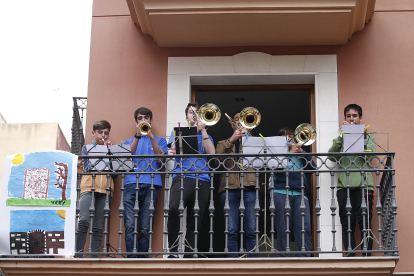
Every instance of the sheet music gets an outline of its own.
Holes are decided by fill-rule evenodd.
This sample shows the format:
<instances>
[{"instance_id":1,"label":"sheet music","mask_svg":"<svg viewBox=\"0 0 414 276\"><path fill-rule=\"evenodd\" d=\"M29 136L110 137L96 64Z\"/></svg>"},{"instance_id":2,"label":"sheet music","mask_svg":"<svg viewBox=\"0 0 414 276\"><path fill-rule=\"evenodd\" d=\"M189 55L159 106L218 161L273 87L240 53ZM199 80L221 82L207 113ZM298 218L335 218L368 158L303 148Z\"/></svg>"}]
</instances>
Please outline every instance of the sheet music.
<instances>
[{"instance_id":1,"label":"sheet music","mask_svg":"<svg viewBox=\"0 0 414 276\"><path fill-rule=\"evenodd\" d=\"M113 155L119 155L126 156L126 158L117 158L112 160L112 167L113 171L129 171L133 170L134 164L133 159L130 157L131 155L130 145L122 145L122 147L119 145L114 145L109 147Z\"/></svg>"},{"instance_id":2,"label":"sheet music","mask_svg":"<svg viewBox=\"0 0 414 276\"><path fill-rule=\"evenodd\" d=\"M242 138L243 150L243 154L264 154L266 149L265 144L267 147L267 153L272 154L284 154L288 153L287 137L279 136L273 136L271 137L265 137L265 141L260 137L248 137L248 139L245 137ZM242 160L242 166L255 167L257 168L266 165L271 168L287 166L288 160L283 157L270 157L272 158L265 157L259 158L262 160L257 160L257 159L253 161L254 157L247 157Z\"/></svg>"},{"instance_id":3,"label":"sheet music","mask_svg":"<svg viewBox=\"0 0 414 276\"><path fill-rule=\"evenodd\" d=\"M359 153L364 152L364 133L365 125L343 125L342 128L342 132L344 133L343 138L343 150L344 152L355 153Z\"/></svg>"},{"instance_id":4,"label":"sheet music","mask_svg":"<svg viewBox=\"0 0 414 276\"><path fill-rule=\"evenodd\" d=\"M90 156L98 156L101 158L89 158L89 166L91 166L92 170L103 171L129 171L133 169L134 164L132 158L110 158L109 152L113 155L120 155L131 156L130 146L128 145L112 145L107 146L105 145L96 145L89 144L85 146Z\"/></svg>"}]
</instances>

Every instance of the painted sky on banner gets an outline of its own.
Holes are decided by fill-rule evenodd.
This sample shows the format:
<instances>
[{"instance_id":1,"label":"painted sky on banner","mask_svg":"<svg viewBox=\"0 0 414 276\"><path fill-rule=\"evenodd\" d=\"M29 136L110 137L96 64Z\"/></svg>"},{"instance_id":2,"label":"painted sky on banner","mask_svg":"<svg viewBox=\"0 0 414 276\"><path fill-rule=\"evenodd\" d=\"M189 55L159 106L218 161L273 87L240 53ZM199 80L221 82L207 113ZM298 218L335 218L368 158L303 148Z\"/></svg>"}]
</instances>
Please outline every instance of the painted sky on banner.
<instances>
[{"instance_id":1,"label":"painted sky on banner","mask_svg":"<svg viewBox=\"0 0 414 276\"><path fill-rule=\"evenodd\" d=\"M56 210L11 210L10 221L10 232L27 232L31 230L40 229L46 231L64 231L65 220L58 215Z\"/></svg>"},{"instance_id":2,"label":"painted sky on banner","mask_svg":"<svg viewBox=\"0 0 414 276\"><path fill-rule=\"evenodd\" d=\"M18 165L12 165L8 186L8 197L15 198L23 198L24 187L25 171L26 169L43 168L49 168L50 171L49 178L48 194L47 199L62 199L62 190L53 185L56 183L56 169L55 162L65 163L68 164L69 172L68 171L67 199L70 199L72 175L71 171L73 159L71 155L64 152L61 153L57 152L38 152L34 153L24 154L24 161Z\"/></svg>"}]
</instances>

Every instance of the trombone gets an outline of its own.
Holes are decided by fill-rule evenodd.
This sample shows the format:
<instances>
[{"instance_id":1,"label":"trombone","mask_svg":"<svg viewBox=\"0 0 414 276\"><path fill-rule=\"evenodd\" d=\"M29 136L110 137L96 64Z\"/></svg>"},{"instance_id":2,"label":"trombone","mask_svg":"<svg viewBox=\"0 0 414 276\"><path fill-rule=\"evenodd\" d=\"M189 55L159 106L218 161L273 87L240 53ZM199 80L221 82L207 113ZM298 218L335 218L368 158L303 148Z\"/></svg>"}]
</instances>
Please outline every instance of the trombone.
<instances>
[{"instance_id":1,"label":"trombone","mask_svg":"<svg viewBox=\"0 0 414 276\"><path fill-rule=\"evenodd\" d=\"M242 110L239 114L239 120L240 124L237 124L226 112L225 115L228 119L230 124L237 127L240 131L243 131L243 127L247 129L249 134L250 134L250 130L258 126L261 120L261 116L259 111L256 108L252 107L247 107Z\"/></svg>"},{"instance_id":2,"label":"trombone","mask_svg":"<svg viewBox=\"0 0 414 276\"><path fill-rule=\"evenodd\" d=\"M308 146L312 144L316 141L316 138L317 134L315 129L312 125L307 123L303 123L298 126L295 131L294 136L291 140L294 139L299 143L303 144L304 146Z\"/></svg>"},{"instance_id":3,"label":"trombone","mask_svg":"<svg viewBox=\"0 0 414 276\"><path fill-rule=\"evenodd\" d=\"M245 128L248 129L252 129L258 126L261 120L261 115L259 111L255 108L253 107L246 107L240 112L239 117L240 124Z\"/></svg>"},{"instance_id":4,"label":"trombone","mask_svg":"<svg viewBox=\"0 0 414 276\"><path fill-rule=\"evenodd\" d=\"M207 126L211 126L214 125L220 120L221 116L221 112L218 106L214 104L210 103L205 103L207 104L204 104L200 107L198 112L198 116L201 122ZM193 112L194 116L196 115Z\"/></svg>"},{"instance_id":5,"label":"trombone","mask_svg":"<svg viewBox=\"0 0 414 276\"><path fill-rule=\"evenodd\" d=\"M228 119L229 123L236 127L241 131L243 130L240 126L240 125L235 122L226 112L225 115Z\"/></svg>"}]
</instances>

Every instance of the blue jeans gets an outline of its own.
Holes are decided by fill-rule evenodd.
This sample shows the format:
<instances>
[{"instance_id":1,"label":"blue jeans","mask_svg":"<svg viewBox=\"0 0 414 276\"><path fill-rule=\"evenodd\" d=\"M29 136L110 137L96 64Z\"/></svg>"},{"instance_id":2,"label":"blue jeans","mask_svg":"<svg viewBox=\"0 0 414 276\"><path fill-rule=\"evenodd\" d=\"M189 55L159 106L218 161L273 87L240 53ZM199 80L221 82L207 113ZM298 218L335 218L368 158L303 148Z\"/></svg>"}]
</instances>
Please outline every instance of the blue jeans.
<instances>
[{"instance_id":1,"label":"blue jeans","mask_svg":"<svg viewBox=\"0 0 414 276\"><path fill-rule=\"evenodd\" d=\"M135 214L134 209L136 197L136 184L125 184L124 196L123 194L124 208L125 241L127 252L133 252L134 246L134 239L136 242L135 246L138 252L148 252L149 244L150 216L150 211L149 211L151 199L151 184L139 184L138 199L138 203L139 209L138 216L135 220ZM158 197L158 190L156 186L153 195L154 215L151 220L151 226L153 226L156 206ZM128 255L128 258L148 258L148 255ZM139 222L139 239L137 235L138 220Z\"/></svg>"},{"instance_id":2,"label":"blue jeans","mask_svg":"<svg viewBox=\"0 0 414 276\"><path fill-rule=\"evenodd\" d=\"M274 222L277 233L277 251L286 251L286 247L291 245L287 243L287 236L286 232L287 218L285 214L286 194L273 193L275 208L275 222ZM301 204L301 195L289 196L290 211L289 222L289 242L291 241L292 233L295 240L295 251L301 251L302 245L302 217L300 208ZM306 251L311 251L311 232L310 215L309 200L305 194L304 199L305 212L304 210L304 246ZM312 254L296 254L297 257L310 257ZM290 254L279 254L280 257L290 256Z\"/></svg>"},{"instance_id":3,"label":"blue jeans","mask_svg":"<svg viewBox=\"0 0 414 276\"><path fill-rule=\"evenodd\" d=\"M246 234L246 252L252 252L256 245L256 226L255 209L254 211L256 196L256 191L252 189L244 189L243 195L244 205L245 207L243 223L244 231ZM239 240L239 209L241 197L241 189L232 189L228 191L229 208L230 207L228 223L228 246L229 252L239 252L238 238ZM225 216L224 208L226 199L226 191L220 193L220 201L223 208L223 212ZM228 257L239 257L239 254L228 254ZM257 257L257 254L247 254L247 257Z\"/></svg>"}]
</instances>

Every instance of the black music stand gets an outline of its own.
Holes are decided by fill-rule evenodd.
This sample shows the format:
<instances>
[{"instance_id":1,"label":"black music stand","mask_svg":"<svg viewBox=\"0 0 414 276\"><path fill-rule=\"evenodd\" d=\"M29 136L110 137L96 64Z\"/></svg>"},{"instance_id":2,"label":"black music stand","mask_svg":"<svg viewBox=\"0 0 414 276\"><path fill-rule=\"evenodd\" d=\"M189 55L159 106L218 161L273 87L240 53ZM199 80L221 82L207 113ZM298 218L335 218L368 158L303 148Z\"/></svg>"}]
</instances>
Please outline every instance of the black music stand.
<instances>
[{"instance_id":1,"label":"black music stand","mask_svg":"<svg viewBox=\"0 0 414 276\"><path fill-rule=\"evenodd\" d=\"M122 145L107 145L87 144L86 147L88 155L93 156L100 157L98 158L91 158L87 161L88 163L86 169L92 164L93 168L91 169L94 171L129 172L134 170L134 163L131 157L132 153L130 149L130 145L120 144ZM113 249L114 247L109 243L110 229L110 215L109 213L108 222L108 240L106 243L106 247ZM110 155L121 155L126 157L124 158L111 158ZM101 156L105 156L104 158Z\"/></svg>"},{"instance_id":2,"label":"black music stand","mask_svg":"<svg viewBox=\"0 0 414 276\"><path fill-rule=\"evenodd\" d=\"M175 126L174 131L177 136L176 137L179 141L175 143L176 151L177 153L182 154L198 154L198 144L197 129L194 125L194 127L176 127Z\"/></svg>"}]
</instances>

